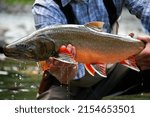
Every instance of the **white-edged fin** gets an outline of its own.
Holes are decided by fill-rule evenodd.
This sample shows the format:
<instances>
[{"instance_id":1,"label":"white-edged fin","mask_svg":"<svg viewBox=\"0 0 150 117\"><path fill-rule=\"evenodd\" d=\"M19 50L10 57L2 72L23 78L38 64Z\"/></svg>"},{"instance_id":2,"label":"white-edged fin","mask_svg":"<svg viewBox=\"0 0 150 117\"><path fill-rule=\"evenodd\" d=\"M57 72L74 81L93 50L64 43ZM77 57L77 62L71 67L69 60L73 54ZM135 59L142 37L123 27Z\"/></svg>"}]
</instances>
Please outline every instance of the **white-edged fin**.
<instances>
[{"instance_id":1,"label":"white-edged fin","mask_svg":"<svg viewBox=\"0 0 150 117\"><path fill-rule=\"evenodd\" d=\"M73 58L66 54L59 54L59 57L53 59L66 63L71 64L78 64L78 62L76 62Z\"/></svg>"},{"instance_id":2,"label":"white-edged fin","mask_svg":"<svg viewBox=\"0 0 150 117\"><path fill-rule=\"evenodd\" d=\"M91 64L84 64L84 66L88 73L93 76L95 75L95 71L93 67L92 68Z\"/></svg>"},{"instance_id":3,"label":"white-edged fin","mask_svg":"<svg viewBox=\"0 0 150 117\"><path fill-rule=\"evenodd\" d=\"M101 63L99 64L94 64L90 65L93 66L94 71L99 75L105 78L107 77L106 72L106 64Z\"/></svg>"},{"instance_id":4,"label":"white-edged fin","mask_svg":"<svg viewBox=\"0 0 150 117\"><path fill-rule=\"evenodd\" d=\"M59 57L53 59L66 63L71 64L78 64L74 59L72 55L68 50L66 47L67 46L61 46L58 51L59 53Z\"/></svg>"},{"instance_id":5,"label":"white-edged fin","mask_svg":"<svg viewBox=\"0 0 150 117\"><path fill-rule=\"evenodd\" d=\"M136 62L134 57L132 57L128 59L120 62L120 64L121 64L129 68L139 72L141 70L137 67Z\"/></svg>"}]
</instances>

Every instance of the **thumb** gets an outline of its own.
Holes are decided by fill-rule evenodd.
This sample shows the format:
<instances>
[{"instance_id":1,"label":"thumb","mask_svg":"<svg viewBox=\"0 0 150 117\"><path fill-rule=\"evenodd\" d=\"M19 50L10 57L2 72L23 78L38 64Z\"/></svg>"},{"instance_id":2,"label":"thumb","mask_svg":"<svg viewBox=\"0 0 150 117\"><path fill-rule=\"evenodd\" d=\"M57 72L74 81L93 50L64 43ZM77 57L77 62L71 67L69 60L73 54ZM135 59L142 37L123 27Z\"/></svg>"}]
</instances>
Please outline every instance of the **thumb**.
<instances>
[{"instance_id":1,"label":"thumb","mask_svg":"<svg viewBox=\"0 0 150 117\"><path fill-rule=\"evenodd\" d=\"M150 43L150 36L145 36L147 37L138 37L136 38L144 42L149 43Z\"/></svg>"}]
</instances>

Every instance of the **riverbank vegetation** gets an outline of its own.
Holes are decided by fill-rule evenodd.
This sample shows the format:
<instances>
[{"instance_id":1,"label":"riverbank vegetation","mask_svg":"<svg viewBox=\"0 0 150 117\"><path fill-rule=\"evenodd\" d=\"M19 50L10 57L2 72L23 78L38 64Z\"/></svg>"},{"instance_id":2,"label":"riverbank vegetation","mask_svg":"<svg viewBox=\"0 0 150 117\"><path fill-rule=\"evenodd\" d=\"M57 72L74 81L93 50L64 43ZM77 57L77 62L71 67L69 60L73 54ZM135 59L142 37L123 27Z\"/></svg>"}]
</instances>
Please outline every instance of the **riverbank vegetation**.
<instances>
[{"instance_id":1,"label":"riverbank vegetation","mask_svg":"<svg viewBox=\"0 0 150 117\"><path fill-rule=\"evenodd\" d=\"M26 5L31 4L35 1L33 0L1 0L1 2L6 4L9 5L13 5L17 4Z\"/></svg>"}]
</instances>

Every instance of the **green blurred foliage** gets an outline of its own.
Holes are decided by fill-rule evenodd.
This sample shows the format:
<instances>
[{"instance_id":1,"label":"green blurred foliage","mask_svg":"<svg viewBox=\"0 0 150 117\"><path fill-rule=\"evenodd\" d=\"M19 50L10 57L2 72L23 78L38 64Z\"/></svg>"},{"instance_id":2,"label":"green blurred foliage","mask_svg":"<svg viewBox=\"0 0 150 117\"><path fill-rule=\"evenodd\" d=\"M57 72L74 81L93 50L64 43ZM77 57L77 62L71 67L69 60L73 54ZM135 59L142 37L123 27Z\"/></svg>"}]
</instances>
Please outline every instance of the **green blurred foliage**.
<instances>
[{"instance_id":1,"label":"green blurred foliage","mask_svg":"<svg viewBox=\"0 0 150 117\"><path fill-rule=\"evenodd\" d=\"M2 2L9 5L19 4L24 5L29 4L33 4L34 0L1 0L1 2Z\"/></svg>"}]
</instances>

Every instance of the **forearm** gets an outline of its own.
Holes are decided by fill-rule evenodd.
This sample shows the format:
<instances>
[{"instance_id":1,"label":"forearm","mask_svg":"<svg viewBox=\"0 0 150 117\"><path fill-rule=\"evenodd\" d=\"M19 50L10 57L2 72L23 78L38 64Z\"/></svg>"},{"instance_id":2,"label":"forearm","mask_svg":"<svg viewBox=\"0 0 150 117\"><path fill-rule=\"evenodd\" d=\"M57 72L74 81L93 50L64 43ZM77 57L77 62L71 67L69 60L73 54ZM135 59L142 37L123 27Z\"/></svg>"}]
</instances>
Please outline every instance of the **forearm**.
<instances>
[{"instance_id":1,"label":"forearm","mask_svg":"<svg viewBox=\"0 0 150 117\"><path fill-rule=\"evenodd\" d=\"M150 2L147 1L149 0L126 0L126 3L125 4L128 9L130 12L130 13L135 15L140 19L143 26L147 33L148 32L150 35Z\"/></svg>"}]
</instances>

